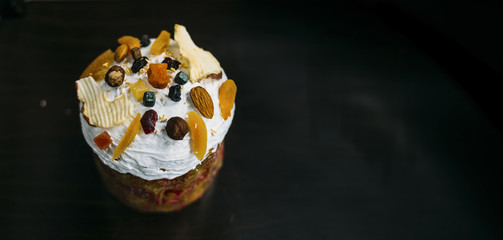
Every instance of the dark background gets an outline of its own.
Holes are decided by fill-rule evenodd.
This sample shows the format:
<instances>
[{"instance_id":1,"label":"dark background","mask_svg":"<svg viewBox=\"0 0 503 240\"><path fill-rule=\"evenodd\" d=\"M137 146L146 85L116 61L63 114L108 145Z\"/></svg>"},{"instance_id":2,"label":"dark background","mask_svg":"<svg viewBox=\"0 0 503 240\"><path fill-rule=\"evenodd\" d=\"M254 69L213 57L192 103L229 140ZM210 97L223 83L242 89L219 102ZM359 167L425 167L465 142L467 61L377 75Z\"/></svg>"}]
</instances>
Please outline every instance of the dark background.
<instances>
[{"instance_id":1,"label":"dark background","mask_svg":"<svg viewBox=\"0 0 503 240\"><path fill-rule=\"evenodd\" d=\"M502 135L501 100L503 23L502 4L485 1L399 1L395 0L321 1L165 1L161 2L75 1L2 1L0 5L0 107L0 239L79 239L83 238L142 239L496 239L502 238L501 175L503 142ZM81 134L74 83L88 64L107 48L115 49L119 36L148 34L155 37L163 28L171 32L175 23L186 25L196 44L212 52L238 87L235 120L227 136L225 161L214 185L201 200L179 212L164 214L142 214L124 207L106 191L92 161L92 155Z\"/></svg>"}]
</instances>

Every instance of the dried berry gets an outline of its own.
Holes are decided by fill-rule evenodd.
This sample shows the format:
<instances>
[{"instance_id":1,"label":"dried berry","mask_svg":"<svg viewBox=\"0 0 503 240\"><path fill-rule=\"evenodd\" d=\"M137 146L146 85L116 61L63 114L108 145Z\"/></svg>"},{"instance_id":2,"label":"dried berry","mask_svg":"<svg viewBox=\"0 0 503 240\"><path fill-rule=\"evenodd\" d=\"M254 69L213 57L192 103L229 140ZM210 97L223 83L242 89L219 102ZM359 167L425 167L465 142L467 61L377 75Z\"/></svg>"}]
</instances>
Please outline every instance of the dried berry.
<instances>
[{"instance_id":1,"label":"dried berry","mask_svg":"<svg viewBox=\"0 0 503 240\"><path fill-rule=\"evenodd\" d=\"M167 57L161 62L163 63L167 63L167 69L171 69L172 68L176 70L178 69L181 63L178 61L169 57Z\"/></svg>"},{"instance_id":2,"label":"dried berry","mask_svg":"<svg viewBox=\"0 0 503 240\"><path fill-rule=\"evenodd\" d=\"M141 118L140 122L141 122L142 127L145 134L149 134L155 131L155 126L158 119L158 116L156 111L154 110L147 110Z\"/></svg>"},{"instance_id":3,"label":"dried berry","mask_svg":"<svg viewBox=\"0 0 503 240\"><path fill-rule=\"evenodd\" d=\"M145 91L143 97L143 102L144 106L149 107L153 107L155 105L156 97L154 92L150 91Z\"/></svg>"},{"instance_id":4,"label":"dried berry","mask_svg":"<svg viewBox=\"0 0 503 240\"><path fill-rule=\"evenodd\" d=\"M179 85L183 85L188 82L189 78L189 77L185 72L181 71L179 72L178 72L174 79L176 83L181 84Z\"/></svg>"},{"instance_id":5,"label":"dried berry","mask_svg":"<svg viewBox=\"0 0 503 240\"><path fill-rule=\"evenodd\" d=\"M187 122L183 119L179 117L171 117L167 122L166 129L165 127L168 136L174 140L182 140L189 130Z\"/></svg>"},{"instance_id":6,"label":"dried berry","mask_svg":"<svg viewBox=\"0 0 503 240\"><path fill-rule=\"evenodd\" d=\"M123 68L119 66L115 65L108 70L108 71L105 76L105 80L108 85L112 87L116 87L121 86L124 80L125 72Z\"/></svg>"},{"instance_id":7,"label":"dried berry","mask_svg":"<svg viewBox=\"0 0 503 240\"><path fill-rule=\"evenodd\" d=\"M146 57L142 57L140 58L135 60L132 65L131 69L133 73L136 73L140 71L140 69L147 65L148 61L147 63L148 58Z\"/></svg>"},{"instance_id":8,"label":"dried berry","mask_svg":"<svg viewBox=\"0 0 503 240\"><path fill-rule=\"evenodd\" d=\"M149 45L150 45L150 40L147 34L144 34L140 39L140 41L141 47L145 47Z\"/></svg>"},{"instance_id":9,"label":"dried berry","mask_svg":"<svg viewBox=\"0 0 503 240\"><path fill-rule=\"evenodd\" d=\"M105 131L103 132L94 138L93 139L94 143L95 142L99 149L103 150L107 148L112 142L112 141L111 137L107 131Z\"/></svg>"},{"instance_id":10,"label":"dried berry","mask_svg":"<svg viewBox=\"0 0 503 240\"><path fill-rule=\"evenodd\" d=\"M134 48L132 48L131 51L130 50L132 56L134 60L140 59L142 56L140 49L141 48L136 47Z\"/></svg>"},{"instance_id":11,"label":"dried berry","mask_svg":"<svg viewBox=\"0 0 503 240\"><path fill-rule=\"evenodd\" d=\"M175 86L171 86L169 89L168 97L175 102L179 102L181 99L181 86L179 85L173 85Z\"/></svg>"}]
</instances>

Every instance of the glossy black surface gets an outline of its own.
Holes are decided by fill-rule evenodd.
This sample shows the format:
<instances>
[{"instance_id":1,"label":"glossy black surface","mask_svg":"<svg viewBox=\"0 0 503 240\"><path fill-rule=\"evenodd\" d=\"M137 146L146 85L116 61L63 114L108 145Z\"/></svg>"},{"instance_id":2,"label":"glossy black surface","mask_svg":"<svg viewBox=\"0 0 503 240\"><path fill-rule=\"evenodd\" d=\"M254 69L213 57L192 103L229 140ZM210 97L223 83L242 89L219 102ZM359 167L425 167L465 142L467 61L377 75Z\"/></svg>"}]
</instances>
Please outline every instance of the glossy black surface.
<instances>
[{"instance_id":1,"label":"glossy black surface","mask_svg":"<svg viewBox=\"0 0 503 240\"><path fill-rule=\"evenodd\" d=\"M0 233L8 239L79 239L83 238L144 239L494 239L501 237L501 166L503 141L498 110L501 104L495 82L502 80L496 53L502 53L493 40L483 41L475 37L458 38L450 18L459 15L446 12L443 19L414 13L430 13L392 1L360 1L336 4L335 8L321 1L282 5L251 2L219 1L215 3L123 3L99 2L33 2L28 4L24 16L0 20L0 207ZM115 49L117 38L126 34L140 36L145 33L155 37L162 28L171 31L174 23L186 25L196 44L212 52L238 87L236 115L226 140L226 154L223 167L210 191L199 201L182 211L168 214L141 214L124 207L106 191L93 163L91 153L81 134L74 82L90 61L107 48ZM497 20L491 6L472 5L479 22L491 17ZM471 8L469 3L458 3L464 11ZM438 12L438 8L431 8L432 15ZM428 2L416 6L428 8ZM452 5L440 4L445 10ZM498 21L483 26L496 26Z\"/></svg>"}]
</instances>

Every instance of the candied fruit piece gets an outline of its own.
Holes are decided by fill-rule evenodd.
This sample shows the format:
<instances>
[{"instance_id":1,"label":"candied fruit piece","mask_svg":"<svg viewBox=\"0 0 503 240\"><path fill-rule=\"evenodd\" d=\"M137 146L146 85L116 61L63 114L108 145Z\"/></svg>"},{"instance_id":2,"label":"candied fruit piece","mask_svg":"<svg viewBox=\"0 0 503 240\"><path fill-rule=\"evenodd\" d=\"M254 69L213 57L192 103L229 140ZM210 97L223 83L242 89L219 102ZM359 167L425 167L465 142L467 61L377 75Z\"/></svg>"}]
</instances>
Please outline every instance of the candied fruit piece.
<instances>
[{"instance_id":1,"label":"candied fruit piece","mask_svg":"<svg viewBox=\"0 0 503 240\"><path fill-rule=\"evenodd\" d=\"M128 51L126 52L130 53L130 50L136 47L140 48L141 46L140 40L138 38L130 36L123 36L117 40L119 44L126 44L128 47Z\"/></svg>"},{"instance_id":2,"label":"candied fruit piece","mask_svg":"<svg viewBox=\"0 0 503 240\"><path fill-rule=\"evenodd\" d=\"M194 154L199 160L203 159L206 152L207 144L207 131L205 123L203 119L196 112L190 111L188 114L188 125L192 140L192 150Z\"/></svg>"},{"instance_id":3,"label":"candied fruit piece","mask_svg":"<svg viewBox=\"0 0 503 240\"><path fill-rule=\"evenodd\" d=\"M140 113L138 113L129 126L126 131L126 132L120 141L117 147L113 152L112 161L120 156L124 151L133 141L135 137L140 129L141 123L140 124L141 117Z\"/></svg>"},{"instance_id":4,"label":"candied fruit piece","mask_svg":"<svg viewBox=\"0 0 503 240\"><path fill-rule=\"evenodd\" d=\"M220 86L219 93L219 103L221 111L221 115L224 120L227 120L228 117L231 116L231 111L234 105L235 98L237 90L237 86L236 86L234 81L230 79L226 81Z\"/></svg>"},{"instance_id":5,"label":"candied fruit piece","mask_svg":"<svg viewBox=\"0 0 503 240\"><path fill-rule=\"evenodd\" d=\"M88 65L80 77L80 78L84 78L89 76L93 77L95 81L103 80L109 67L113 64L114 58L114 53L109 49L107 50L101 54Z\"/></svg>"},{"instance_id":6,"label":"candied fruit piece","mask_svg":"<svg viewBox=\"0 0 503 240\"><path fill-rule=\"evenodd\" d=\"M153 87L161 89L166 88L170 80L167 74L167 64L165 63L152 63L149 68L147 72L148 76L148 81Z\"/></svg>"},{"instance_id":7,"label":"candied fruit piece","mask_svg":"<svg viewBox=\"0 0 503 240\"><path fill-rule=\"evenodd\" d=\"M176 83L181 84L179 85L183 85L187 83L189 79L189 77L185 72L181 71L178 73L177 74L174 79Z\"/></svg>"},{"instance_id":8,"label":"candied fruit piece","mask_svg":"<svg viewBox=\"0 0 503 240\"><path fill-rule=\"evenodd\" d=\"M95 137L93 140L95 142L99 149L103 150L107 148L112 142L112 141L111 137L107 131L105 131Z\"/></svg>"},{"instance_id":9,"label":"candied fruit piece","mask_svg":"<svg viewBox=\"0 0 503 240\"><path fill-rule=\"evenodd\" d=\"M156 55L160 55L161 54L165 51L168 46L170 42L170 33L164 30L162 30L152 45L150 50L152 54Z\"/></svg>"},{"instance_id":10,"label":"candied fruit piece","mask_svg":"<svg viewBox=\"0 0 503 240\"><path fill-rule=\"evenodd\" d=\"M156 99L155 92L150 91L146 91L148 92L145 92L143 98L143 102L144 106L149 107L153 107L155 104Z\"/></svg>"},{"instance_id":11,"label":"candied fruit piece","mask_svg":"<svg viewBox=\"0 0 503 240\"><path fill-rule=\"evenodd\" d=\"M156 111L152 109L145 112L140 121L144 132L145 134L149 134L155 131L155 126L158 119L158 115Z\"/></svg>"},{"instance_id":12,"label":"candied fruit piece","mask_svg":"<svg viewBox=\"0 0 503 240\"><path fill-rule=\"evenodd\" d=\"M149 91L147 84L145 84L140 78L137 82L133 83L130 87L130 89L134 96L137 101L141 101L143 98L145 92Z\"/></svg>"}]
</instances>

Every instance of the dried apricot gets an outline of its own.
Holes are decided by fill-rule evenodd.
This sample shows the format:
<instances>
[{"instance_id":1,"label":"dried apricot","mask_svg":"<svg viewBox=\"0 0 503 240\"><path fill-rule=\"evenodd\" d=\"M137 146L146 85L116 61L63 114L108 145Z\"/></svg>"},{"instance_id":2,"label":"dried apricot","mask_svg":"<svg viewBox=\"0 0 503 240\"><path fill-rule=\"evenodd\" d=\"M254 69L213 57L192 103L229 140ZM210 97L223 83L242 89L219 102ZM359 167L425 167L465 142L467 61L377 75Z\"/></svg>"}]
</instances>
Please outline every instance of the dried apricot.
<instances>
[{"instance_id":1,"label":"dried apricot","mask_svg":"<svg viewBox=\"0 0 503 240\"><path fill-rule=\"evenodd\" d=\"M130 90L133 94L135 98L137 101L141 101L145 92L149 91L148 87L140 78L139 80L131 85L130 86Z\"/></svg>"},{"instance_id":2,"label":"dried apricot","mask_svg":"<svg viewBox=\"0 0 503 240\"><path fill-rule=\"evenodd\" d=\"M188 122L189 130L191 134L192 141L191 146L192 144L192 150L195 156L201 161L204 157L206 152L207 144L207 131L205 123L201 116L195 112L191 111L188 114Z\"/></svg>"},{"instance_id":3,"label":"dried apricot","mask_svg":"<svg viewBox=\"0 0 503 240\"><path fill-rule=\"evenodd\" d=\"M152 54L157 55L162 54L167 48L170 42L170 33L164 30L162 30L152 45L150 50Z\"/></svg>"},{"instance_id":4,"label":"dried apricot","mask_svg":"<svg viewBox=\"0 0 503 240\"><path fill-rule=\"evenodd\" d=\"M141 124L140 119L141 121L141 116L139 112L134 119L132 121L127 129L125 134L120 141L117 147L114 151L113 153L112 160L113 160L119 157L124 151L133 141L135 137L140 129Z\"/></svg>"},{"instance_id":5,"label":"dried apricot","mask_svg":"<svg viewBox=\"0 0 503 240\"><path fill-rule=\"evenodd\" d=\"M167 64L165 63L151 63L147 72L148 76L148 81L153 87L161 89L166 88L168 84L170 81L170 79L167 74Z\"/></svg>"},{"instance_id":6,"label":"dried apricot","mask_svg":"<svg viewBox=\"0 0 503 240\"><path fill-rule=\"evenodd\" d=\"M93 140L95 142L99 149L103 150L107 148L112 142L112 141L111 137L107 131L105 131L95 137Z\"/></svg>"},{"instance_id":7,"label":"dried apricot","mask_svg":"<svg viewBox=\"0 0 503 240\"><path fill-rule=\"evenodd\" d=\"M93 77L95 81L103 80L109 67L113 64L114 58L114 53L109 49L107 50L101 54L89 64L81 75L80 78L84 78L89 76Z\"/></svg>"},{"instance_id":8,"label":"dried apricot","mask_svg":"<svg viewBox=\"0 0 503 240\"><path fill-rule=\"evenodd\" d=\"M236 93L237 91L237 87L234 81L230 79L226 81L220 86L219 93L219 104L221 111L221 115L224 120L227 120L228 117L231 116L231 111L234 105Z\"/></svg>"},{"instance_id":9,"label":"dried apricot","mask_svg":"<svg viewBox=\"0 0 503 240\"><path fill-rule=\"evenodd\" d=\"M130 36L123 36L117 40L119 44L126 44L128 47L128 51L126 52L130 53L130 50L136 47L140 48L141 46L140 40L138 38Z\"/></svg>"}]
</instances>

